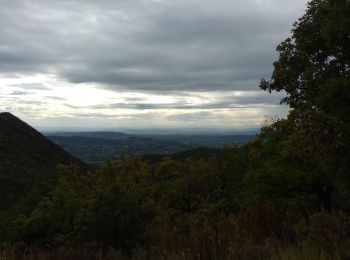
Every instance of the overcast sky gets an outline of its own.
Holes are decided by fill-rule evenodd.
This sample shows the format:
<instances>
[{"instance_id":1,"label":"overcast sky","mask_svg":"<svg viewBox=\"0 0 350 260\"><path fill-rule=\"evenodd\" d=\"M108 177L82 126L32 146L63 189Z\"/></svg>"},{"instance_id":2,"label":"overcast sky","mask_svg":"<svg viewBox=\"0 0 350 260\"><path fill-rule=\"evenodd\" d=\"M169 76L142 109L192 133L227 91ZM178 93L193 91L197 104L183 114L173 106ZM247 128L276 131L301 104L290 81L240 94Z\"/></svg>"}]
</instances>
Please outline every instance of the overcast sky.
<instances>
[{"instance_id":1,"label":"overcast sky","mask_svg":"<svg viewBox=\"0 0 350 260\"><path fill-rule=\"evenodd\" d=\"M208 127L245 128L258 127L268 118L286 116L288 107L279 105L281 94L269 95L258 88L261 77L268 78L272 71L272 62L277 59L276 45L289 36L292 25L304 12L307 0L102 0L0 0L0 112L8 110L36 127L43 128L78 127L84 128L153 127Z\"/></svg>"}]
</instances>

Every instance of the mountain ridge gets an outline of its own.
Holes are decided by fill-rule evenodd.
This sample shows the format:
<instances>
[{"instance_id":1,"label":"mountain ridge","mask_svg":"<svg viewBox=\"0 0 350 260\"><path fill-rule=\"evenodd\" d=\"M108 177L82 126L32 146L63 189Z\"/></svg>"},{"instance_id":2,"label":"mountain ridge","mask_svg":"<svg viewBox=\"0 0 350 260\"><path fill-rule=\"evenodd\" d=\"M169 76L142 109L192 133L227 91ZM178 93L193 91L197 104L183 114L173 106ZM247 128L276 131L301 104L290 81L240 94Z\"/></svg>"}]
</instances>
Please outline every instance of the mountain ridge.
<instances>
[{"instance_id":1,"label":"mountain ridge","mask_svg":"<svg viewBox=\"0 0 350 260\"><path fill-rule=\"evenodd\" d=\"M22 200L29 196L28 194L37 193L33 198L38 198L52 187L57 178L57 166L61 164L67 165L74 164L83 170L87 169L87 165L77 158L68 153L62 148L50 140L28 124L12 114L7 112L4 112L0 114L0 210L4 207L8 207L12 204Z\"/></svg>"}]
</instances>

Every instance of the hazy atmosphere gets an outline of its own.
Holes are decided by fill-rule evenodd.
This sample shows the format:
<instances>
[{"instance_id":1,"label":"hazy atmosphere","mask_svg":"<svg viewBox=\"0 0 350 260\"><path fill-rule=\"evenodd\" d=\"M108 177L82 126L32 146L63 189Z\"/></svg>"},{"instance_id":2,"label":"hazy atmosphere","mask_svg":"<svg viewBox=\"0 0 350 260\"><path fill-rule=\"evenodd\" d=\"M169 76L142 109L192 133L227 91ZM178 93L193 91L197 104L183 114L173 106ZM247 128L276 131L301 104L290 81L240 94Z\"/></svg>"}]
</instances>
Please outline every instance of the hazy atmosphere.
<instances>
[{"instance_id":1,"label":"hazy atmosphere","mask_svg":"<svg viewBox=\"0 0 350 260\"><path fill-rule=\"evenodd\" d=\"M14 1L1 0L0 23L0 112L10 111L40 129L71 128L166 127L220 127L241 129L259 127L266 118L286 116L289 107L278 105L281 95L275 94L271 95L259 89L258 85L261 78L270 76L273 62L277 57L276 46L288 36L293 24L306 8L306 0L289 1L285 0L249 0L245 1L209 0L112 0L48 1L40 0L26 1L22 0Z\"/></svg>"}]
</instances>

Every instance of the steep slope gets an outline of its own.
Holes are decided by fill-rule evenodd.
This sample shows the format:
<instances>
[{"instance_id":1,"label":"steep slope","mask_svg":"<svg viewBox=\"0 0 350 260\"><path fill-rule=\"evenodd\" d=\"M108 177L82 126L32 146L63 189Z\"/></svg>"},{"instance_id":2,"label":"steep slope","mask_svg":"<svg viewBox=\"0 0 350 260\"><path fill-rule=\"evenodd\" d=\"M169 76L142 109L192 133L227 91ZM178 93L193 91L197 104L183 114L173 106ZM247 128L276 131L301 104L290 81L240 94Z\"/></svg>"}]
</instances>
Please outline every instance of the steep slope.
<instances>
[{"instance_id":1,"label":"steep slope","mask_svg":"<svg viewBox=\"0 0 350 260\"><path fill-rule=\"evenodd\" d=\"M58 164L74 164L80 167L84 168L84 164L78 159L68 153L27 124L10 113L0 113L0 210L6 209L19 201L25 201L29 198L34 200L50 188L55 181Z\"/></svg>"}]
</instances>

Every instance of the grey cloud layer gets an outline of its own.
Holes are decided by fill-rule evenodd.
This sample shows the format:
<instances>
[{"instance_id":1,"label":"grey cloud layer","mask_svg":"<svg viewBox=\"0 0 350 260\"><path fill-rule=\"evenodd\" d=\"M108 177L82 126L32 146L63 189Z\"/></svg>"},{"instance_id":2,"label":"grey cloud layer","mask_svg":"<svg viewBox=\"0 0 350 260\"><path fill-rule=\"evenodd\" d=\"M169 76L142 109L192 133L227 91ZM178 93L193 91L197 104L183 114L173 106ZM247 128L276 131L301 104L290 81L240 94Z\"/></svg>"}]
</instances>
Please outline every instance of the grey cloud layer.
<instances>
[{"instance_id":1,"label":"grey cloud layer","mask_svg":"<svg viewBox=\"0 0 350 260\"><path fill-rule=\"evenodd\" d=\"M146 99L139 98L125 99L124 102L119 103L103 104L89 106L90 109L98 110L113 109L129 109L144 110L165 109L186 110L197 109L195 110L222 109L245 108L264 107L272 105L275 106L278 104L278 100L283 96L283 92L275 95L269 95L263 92L252 92L244 91L240 96L230 94L223 96L217 95L216 100L200 104L192 103L180 98L176 102L168 103L158 103L158 104L147 102ZM64 104L68 107L77 109L85 107L81 107L69 104ZM182 93L185 95L187 93Z\"/></svg>"},{"instance_id":2,"label":"grey cloud layer","mask_svg":"<svg viewBox=\"0 0 350 260\"><path fill-rule=\"evenodd\" d=\"M59 0L55 1L35 0L31 1L21 0L14 1L1 0L0 17L0 74L23 74L48 73L74 83L84 83L91 82L113 90L157 91L198 90L210 91L215 90L256 90L260 78L268 76L271 70L275 46L286 37L293 21L302 14L306 1L272 0L263 1L253 0L239 1L215 0L165 0L161 1L143 0Z\"/></svg>"}]
</instances>

